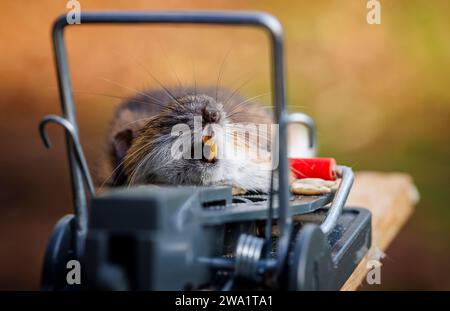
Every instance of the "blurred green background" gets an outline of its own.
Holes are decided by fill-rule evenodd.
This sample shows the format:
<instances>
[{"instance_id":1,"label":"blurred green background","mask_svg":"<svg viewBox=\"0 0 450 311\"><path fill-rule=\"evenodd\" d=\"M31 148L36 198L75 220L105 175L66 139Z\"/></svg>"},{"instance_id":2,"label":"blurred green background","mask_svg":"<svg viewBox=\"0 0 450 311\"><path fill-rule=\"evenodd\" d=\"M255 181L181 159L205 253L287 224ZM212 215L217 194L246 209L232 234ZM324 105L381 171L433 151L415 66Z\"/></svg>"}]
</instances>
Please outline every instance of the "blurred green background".
<instances>
[{"instance_id":1,"label":"blurred green background","mask_svg":"<svg viewBox=\"0 0 450 311\"><path fill-rule=\"evenodd\" d=\"M304 111L315 118L319 131L320 154L334 157L357 170L397 171L410 173L422 197L412 217L387 251L387 258L383 261L382 284L361 287L368 290L389 289L450 289L450 221L449 196L450 68L450 1L381 1L381 25L368 25L366 21L366 1L343 0L327 1L162 1L81 1L82 10L129 10L222 9L267 11L279 18L285 28L288 99L292 111ZM37 289L44 250L53 226L59 217L71 211L67 164L60 129L52 128L51 135L56 146L49 152L44 150L37 134L37 125L42 115L60 112L50 36L51 23L57 15L67 12L64 1L6 1L0 2L0 139L2 146L0 169L0 289ZM102 150L106 126L113 110L120 100L98 94L125 96L132 94L132 90L153 86L152 82L135 62L137 58L168 85L175 83L176 76L186 84L192 83L194 72L198 83L214 85L220 65L228 51L223 84L234 88L247 78L252 78L241 90L244 95L253 96L267 92L269 76L267 44L264 35L256 30L194 27L88 27L68 30L68 47L83 144L93 167ZM268 95L262 101L270 104Z\"/></svg>"}]
</instances>

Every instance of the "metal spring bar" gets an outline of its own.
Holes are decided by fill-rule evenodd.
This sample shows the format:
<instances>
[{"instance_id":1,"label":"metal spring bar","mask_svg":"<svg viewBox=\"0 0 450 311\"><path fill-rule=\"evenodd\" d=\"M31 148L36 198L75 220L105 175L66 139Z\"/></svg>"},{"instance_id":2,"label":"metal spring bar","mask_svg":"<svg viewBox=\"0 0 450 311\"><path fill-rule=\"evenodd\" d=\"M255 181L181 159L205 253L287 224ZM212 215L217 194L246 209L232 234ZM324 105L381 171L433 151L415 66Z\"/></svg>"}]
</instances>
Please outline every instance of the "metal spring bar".
<instances>
[{"instance_id":1,"label":"metal spring bar","mask_svg":"<svg viewBox=\"0 0 450 311\"><path fill-rule=\"evenodd\" d=\"M342 166L336 166L335 173L337 177L341 178L341 183L334 197L333 201L326 217L320 228L324 233L326 235L332 231L336 225L338 219L341 214L354 180L354 175L352 170L350 167Z\"/></svg>"},{"instance_id":2,"label":"metal spring bar","mask_svg":"<svg viewBox=\"0 0 450 311\"><path fill-rule=\"evenodd\" d=\"M315 155L316 141L316 126L314 121L311 117L306 114L302 113L293 113L288 115L287 120L288 123L296 123L304 125L308 131L309 146L312 150ZM268 215L266 224L265 235L265 241L266 245L270 245L271 243L272 230L273 208L273 185L274 173L272 170L270 184L269 202ZM266 247L266 258L270 258L271 247Z\"/></svg>"},{"instance_id":3,"label":"metal spring bar","mask_svg":"<svg viewBox=\"0 0 450 311\"><path fill-rule=\"evenodd\" d=\"M279 123L278 150L278 182L278 197L280 209L279 216L279 223L281 234L277 251L278 264L280 269L284 264L287 255L290 237L291 216L288 212L289 196L287 148L287 114L285 100L284 65L283 60L283 40L282 27L278 20L269 14L252 12L82 12L80 16L81 27L84 24L111 23L134 24L152 23L157 24L212 24L249 26L258 27L266 31L269 35L271 47L272 91L275 108L275 122ZM63 32L64 28L69 25L64 14L56 20L53 29L53 39L62 109L64 116L73 125L75 134L77 134L77 125L66 51ZM86 203L85 194L81 178L81 173L73 154L72 144L67 142L72 180L72 187L74 195L74 202L76 211Z\"/></svg>"},{"instance_id":4,"label":"metal spring bar","mask_svg":"<svg viewBox=\"0 0 450 311\"><path fill-rule=\"evenodd\" d=\"M66 119L62 117L55 115L48 115L42 119L39 125L39 131L44 144L47 148L51 148L51 142L46 132L45 128L48 123L51 122L55 123L61 126L65 129L67 137L71 139L70 143L74 151L74 155L77 162L77 168L82 172L86 185L88 188L90 196L93 197L95 194L94 186L88 168L81 145L77 137L75 129L71 123ZM82 232L86 229L87 223L87 209L81 205L79 208L75 210L78 231Z\"/></svg>"}]
</instances>

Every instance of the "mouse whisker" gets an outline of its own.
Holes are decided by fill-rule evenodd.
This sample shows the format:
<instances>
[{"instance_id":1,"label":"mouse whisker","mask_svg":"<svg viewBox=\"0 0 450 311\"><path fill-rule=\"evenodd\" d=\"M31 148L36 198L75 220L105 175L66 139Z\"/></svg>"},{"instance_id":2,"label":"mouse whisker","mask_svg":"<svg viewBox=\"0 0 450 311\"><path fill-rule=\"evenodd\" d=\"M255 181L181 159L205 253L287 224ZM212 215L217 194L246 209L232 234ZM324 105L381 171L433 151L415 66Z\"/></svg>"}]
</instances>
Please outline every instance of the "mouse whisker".
<instances>
[{"instance_id":1,"label":"mouse whisker","mask_svg":"<svg viewBox=\"0 0 450 311\"><path fill-rule=\"evenodd\" d=\"M225 119L229 119L234 116L239 116L240 113L244 114L247 112L241 107L235 107L237 108L241 108L241 109L233 109L229 112L227 114L225 118ZM274 110L274 106L270 105L255 105L254 108L269 109ZM291 104L287 105L288 108L292 107L301 109L303 110L308 108L307 106ZM258 119L258 116L253 116L252 119ZM264 116L260 118L263 120L265 120ZM242 116L246 119L248 119L244 116L246 115Z\"/></svg>"},{"instance_id":2,"label":"mouse whisker","mask_svg":"<svg viewBox=\"0 0 450 311\"><path fill-rule=\"evenodd\" d=\"M105 178L101 185L99 186L99 190L102 190L105 186L108 181L114 176L118 169L119 169L124 166L124 162L123 161L117 165L113 170L109 176ZM125 173L122 171L118 177L119 177Z\"/></svg>"},{"instance_id":3,"label":"mouse whisker","mask_svg":"<svg viewBox=\"0 0 450 311\"><path fill-rule=\"evenodd\" d=\"M135 120L125 124L124 123L124 127L126 127L133 124L143 121L146 121L147 122L155 119L155 116L150 116L152 117L148 117Z\"/></svg>"},{"instance_id":4,"label":"mouse whisker","mask_svg":"<svg viewBox=\"0 0 450 311\"><path fill-rule=\"evenodd\" d=\"M156 82L167 94L170 97L178 104L180 108L185 109L185 108L182 103L179 102L179 101L162 82L155 77L148 68L144 65L142 61L135 56L130 56L130 57L134 62L138 64L140 68Z\"/></svg>"},{"instance_id":5,"label":"mouse whisker","mask_svg":"<svg viewBox=\"0 0 450 311\"><path fill-rule=\"evenodd\" d=\"M232 121L235 123L249 123L249 119L247 115L245 110L239 110L230 115L225 115L224 119ZM270 123L274 121L271 117L269 122L269 120L266 116L260 115L253 115L251 118L252 121L261 121L263 125L264 124ZM243 121L244 122L241 122L241 117Z\"/></svg>"},{"instance_id":6,"label":"mouse whisker","mask_svg":"<svg viewBox=\"0 0 450 311\"><path fill-rule=\"evenodd\" d=\"M126 156L129 157L131 161L134 161L140 152L147 147L151 146L150 145L150 142L148 142L136 150ZM106 178L100 187L100 189L102 189L108 180L112 178L119 168L120 168L125 165L123 159L122 162L115 167L115 168L109 176L109 177ZM123 170L120 174L124 174ZM120 176L121 175L117 176L120 177Z\"/></svg>"},{"instance_id":7,"label":"mouse whisker","mask_svg":"<svg viewBox=\"0 0 450 311\"><path fill-rule=\"evenodd\" d=\"M138 163L133 170L130 176L128 184L130 186L134 184L136 184L136 179L141 172L141 167L145 164L153 157L154 157L157 152L158 151L153 151L148 153L138 162ZM151 170L145 170L146 175L150 175L156 171L155 169ZM173 160L168 162L167 162L163 165L157 168L158 169L165 167L173 162Z\"/></svg>"},{"instance_id":8,"label":"mouse whisker","mask_svg":"<svg viewBox=\"0 0 450 311\"><path fill-rule=\"evenodd\" d=\"M140 162L140 159L139 159L145 152L143 150L150 147L150 143L147 143L135 150L130 154L127 156L127 160L129 163ZM144 150L148 152L145 153L147 154L150 154L149 150Z\"/></svg>"},{"instance_id":9,"label":"mouse whisker","mask_svg":"<svg viewBox=\"0 0 450 311\"><path fill-rule=\"evenodd\" d=\"M246 144L251 142L251 141L244 138L239 138L235 137L231 136L233 137L228 137L232 142L233 140L238 143L242 143ZM262 136L257 136L258 140L267 140L267 142L270 142L270 139L266 137ZM256 144L257 145L258 145L257 141ZM253 143L252 146L254 146Z\"/></svg>"},{"instance_id":10,"label":"mouse whisker","mask_svg":"<svg viewBox=\"0 0 450 311\"><path fill-rule=\"evenodd\" d=\"M120 87L136 93L143 96L156 101L162 105L162 104L159 100L152 96L144 92L143 92L131 87L123 85L119 83L106 78L102 78L104 81Z\"/></svg>"},{"instance_id":11,"label":"mouse whisker","mask_svg":"<svg viewBox=\"0 0 450 311\"><path fill-rule=\"evenodd\" d=\"M152 144L152 142L148 142L142 145L137 149L132 151L132 153L127 155L127 161L130 163L134 163L139 156L145 153L146 153L138 162L134 167L132 172L129 178L129 183L134 183L135 179L136 176L144 162L146 162L157 153L158 148L154 147L155 148L151 148ZM143 150L147 148L148 148L147 152L143 151Z\"/></svg>"},{"instance_id":12,"label":"mouse whisker","mask_svg":"<svg viewBox=\"0 0 450 311\"><path fill-rule=\"evenodd\" d=\"M149 153L141 159L133 169L130 174L129 178L128 179L128 186L130 186L136 183L136 181L135 183L137 173L138 173L141 166L146 160L146 158L151 154Z\"/></svg>"},{"instance_id":13,"label":"mouse whisker","mask_svg":"<svg viewBox=\"0 0 450 311\"><path fill-rule=\"evenodd\" d=\"M230 47L225 54L220 65L218 74L217 78L216 87L215 99L217 103L218 100L218 92L220 85L224 69L224 66L227 60L229 55L231 52L232 48Z\"/></svg>"},{"instance_id":14,"label":"mouse whisker","mask_svg":"<svg viewBox=\"0 0 450 311\"><path fill-rule=\"evenodd\" d=\"M289 108L293 107L294 108L306 109L310 108L308 106L300 105L291 104L287 104L286 107ZM261 106L259 107L266 108L271 108L273 111L275 107L272 105L263 105L265 106Z\"/></svg>"},{"instance_id":15,"label":"mouse whisker","mask_svg":"<svg viewBox=\"0 0 450 311\"><path fill-rule=\"evenodd\" d=\"M129 97L112 94L101 93L86 91L76 91L76 90L72 92L76 94L81 94L97 96L101 96L106 97L119 99L124 100L129 100ZM164 109L168 108L166 107L168 106L163 104L159 101L157 102L151 101L142 101L135 99L132 100L135 102L145 104L153 104ZM158 100L156 99L151 99L154 100Z\"/></svg>"},{"instance_id":16,"label":"mouse whisker","mask_svg":"<svg viewBox=\"0 0 450 311\"><path fill-rule=\"evenodd\" d=\"M230 99L234 97L238 91L240 91L248 82L252 80L253 76L248 78L235 89L234 90L228 98L224 101L223 105L226 105Z\"/></svg>"},{"instance_id":17,"label":"mouse whisker","mask_svg":"<svg viewBox=\"0 0 450 311\"><path fill-rule=\"evenodd\" d=\"M269 92L265 92L267 93L260 94L258 95L245 100L233 106L231 110L228 113L232 114L234 112L240 107L245 106L245 104L249 104L250 103L254 100L261 97L266 96L272 94ZM256 107L260 107L262 106L256 105L254 106Z\"/></svg>"},{"instance_id":18,"label":"mouse whisker","mask_svg":"<svg viewBox=\"0 0 450 311\"><path fill-rule=\"evenodd\" d=\"M136 59L135 60L148 75L164 90L166 94L170 97L178 104L180 108L185 109L184 105L177 99L174 95L160 80L155 77L147 67L143 65L144 64Z\"/></svg>"},{"instance_id":19,"label":"mouse whisker","mask_svg":"<svg viewBox=\"0 0 450 311\"><path fill-rule=\"evenodd\" d=\"M184 106L174 94L158 80L156 80L157 82L164 91L176 102L178 106L184 110L186 110L186 108Z\"/></svg>"},{"instance_id":20,"label":"mouse whisker","mask_svg":"<svg viewBox=\"0 0 450 311\"><path fill-rule=\"evenodd\" d=\"M190 59L190 60L192 68L194 84L194 96L197 97L197 83L196 72L196 68L193 60L191 56Z\"/></svg>"},{"instance_id":21,"label":"mouse whisker","mask_svg":"<svg viewBox=\"0 0 450 311\"><path fill-rule=\"evenodd\" d=\"M233 123L244 123L249 123L249 120L245 110L239 110L230 115L228 115L223 119L227 119L233 121ZM252 121L260 121L265 124L270 122L267 117L260 115L253 115L251 118L251 123L255 123ZM241 122L241 118L242 118L242 122Z\"/></svg>"},{"instance_id":22,"label":"mouse whisker","mask_svg":"<svg viewBox=\"0 0 450 311\"><path fill-rule=\"evenodd\" d=\"M159 45L160 50L164 57L164 61L165 63L170 69L173 73L177 81L180 88L183 89L184 89L183 84L182 84L178 74L174 67L173 66L171 61L170 61L168 56L165 50L161 44L162 43L157 44Z\"/></svg>"}]
</instances>

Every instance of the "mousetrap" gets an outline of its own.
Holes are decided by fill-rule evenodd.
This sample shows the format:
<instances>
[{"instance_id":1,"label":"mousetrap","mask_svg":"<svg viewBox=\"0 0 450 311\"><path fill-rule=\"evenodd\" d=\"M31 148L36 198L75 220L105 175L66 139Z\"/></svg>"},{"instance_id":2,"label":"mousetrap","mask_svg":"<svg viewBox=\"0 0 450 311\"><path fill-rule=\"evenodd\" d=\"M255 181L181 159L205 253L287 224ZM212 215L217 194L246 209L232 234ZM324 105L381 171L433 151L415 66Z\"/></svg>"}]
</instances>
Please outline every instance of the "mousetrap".
<instances>
[{"instance_id":1,"label":"mousetrap","mask_svg":"<svg viewBox=\"0 0 450 311\"><path fill-rule=\"evenodd\" d=\"M302 113L288 114L286 109L283 64L283 41L281 24L273 17L264 13L206 12L197 13L191 12L82 12L80 28L84 24L204 24L237 25L257 27L268 33L271 46L272 82L276 120L279 124L278 151L279 166L272 173L271 190L268 194L254 193L233 196L231 187L155 186L139 186L113 189L101 194L96 194L79 139L63 32L68 23L63 15L54 23L53 38L63 116L49 115L40 122L40 131L47 148L51 144L45 132L46 123L57 123L65 129L74 201L74 214L64 216L56 225L47 247L42 275L42 290L108 289L113 290L223 290L244 289L339 290L371 246L371 214L365 209L344 207L353 182L353 172L349 167L333 165L331 174L340 181L336 191L320 195L295 195L291 193L288 178L290 164L287 152L287 124L302 123L309 129L311 146L315 146L315 128L312 119ZM69 285L66 279L69 260L78 260L81 264L82 282L78 285ZM307 177L319 177L310 172Z\"/></svg>"}]
</instances>

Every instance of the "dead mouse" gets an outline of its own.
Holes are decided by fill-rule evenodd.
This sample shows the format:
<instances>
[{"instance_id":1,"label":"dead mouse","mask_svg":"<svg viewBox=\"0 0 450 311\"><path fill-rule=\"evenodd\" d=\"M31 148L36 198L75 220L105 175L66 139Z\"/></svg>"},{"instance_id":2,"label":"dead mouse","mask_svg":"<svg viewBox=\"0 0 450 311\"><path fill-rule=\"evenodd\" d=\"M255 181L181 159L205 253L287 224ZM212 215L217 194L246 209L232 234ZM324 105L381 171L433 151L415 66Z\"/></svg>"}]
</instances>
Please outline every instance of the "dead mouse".
<instances>
[{"instance_id":1,"label":"dead mouse","mask_svg":"<svg viewBox=\"0 0 450 311\"><path fill-rule=\"evenodd\" d=\"M116 111L108 131L107 143L108 163L107 167L101 175L107 176L107 184L112 186L146 184L187 185L209 186L216 185L228 185L233 187L233 193L249 191L267 192L270 183L271 157L271 128L273 121L272 113L253 100L244 98L223 88L179 88L172 90L151 90L142 92L120 104ZM244 136L234 133L231 129L244 129ZM189 130L192 135L180 134L180 129Z\"/></svg>"}]
</instances>

